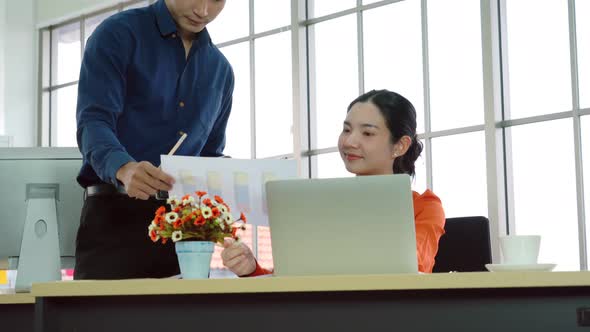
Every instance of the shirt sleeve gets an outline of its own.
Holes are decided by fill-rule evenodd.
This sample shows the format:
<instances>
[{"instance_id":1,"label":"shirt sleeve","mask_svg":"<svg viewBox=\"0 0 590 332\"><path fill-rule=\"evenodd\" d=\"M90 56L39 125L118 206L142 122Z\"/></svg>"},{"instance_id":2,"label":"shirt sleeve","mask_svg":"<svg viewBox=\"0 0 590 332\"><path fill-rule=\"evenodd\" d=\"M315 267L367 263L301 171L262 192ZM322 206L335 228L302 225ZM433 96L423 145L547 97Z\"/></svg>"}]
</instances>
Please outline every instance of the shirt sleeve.
<instances>
[{"instance_id":1,"label":"shirt sleeve","mask_svg":"<svg viewBox=\"0 0 590 332\"><path fill-rule=\"evenodd\" d=\"M445 216L440 199L432 193L427 192L414 201L416 233L417 254L418 260L418 269L420 272L431 273L435 262L435 257L437 253L439 240L444 233Z\"/></svg>"},{"instance_id":2,"label":"shirt sleeve","mask_svg":"<svg viewBox=\"0 0 590 332\"><path fill-rule=\"evenodd\" d=\"M76 117L77 123L77 138L78 146L85 159L103 181L117 185L116 173L120 167L129 162L134 160L127 152L117 137L117 121L123 110L125 102L126 78L127 65L130 61L133 42L131 35L124 26L119 26L108 20L99 26L88 40L84 54L80 72Z\"/></svg>"},{"instance_id":3,"label":"shirt sleeve","mask_svg":"<svg viewBox=\"0 0 590 332\"><path fill-rule=\"evenodd\" d=\"M220 114L216 120L211 132L201 153L201 156L212 157L219 157L223 156L223 151L225 147L226 136L225 134L228 121L231 111L233 99L234 81L234 74L230 67L228 78L227 88L224 93L221 104L221 110Z\"/></svg>"},{"instance_id":4,"label":"shirt sleeve","mask_svg":"<svg viewBox=\"0 0 590 332\"><path fill-rule=\"evenodd\" d=\"M248 275L244 276L245 277L251 277L265 275L272 274L272 271L265 269L260 266L258 262L256 262L256 267L255 271Z\"/></svg>"}]
</instances>

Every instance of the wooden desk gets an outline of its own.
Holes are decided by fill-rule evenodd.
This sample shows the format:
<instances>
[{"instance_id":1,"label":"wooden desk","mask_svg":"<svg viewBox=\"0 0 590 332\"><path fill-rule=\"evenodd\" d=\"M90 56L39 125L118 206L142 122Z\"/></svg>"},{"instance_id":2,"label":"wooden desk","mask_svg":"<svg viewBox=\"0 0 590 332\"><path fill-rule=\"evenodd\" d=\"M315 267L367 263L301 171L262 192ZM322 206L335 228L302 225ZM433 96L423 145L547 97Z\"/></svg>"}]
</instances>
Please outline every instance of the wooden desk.
<instances>
[{"instance_id":1,"label":"wooden desk","mask_svg":"<svg viewBox=\"0 0 590 332\"><path fill-rule=\"evenodd\" d=\"M11 289L10 291L0 290L0 326L3 331L34 331L34 318L35 298L29 294L16 294Z\"/></svg>"},{"instance_id":2,"label":"wooden desk","mask_svg":"<svg viewBox=\"0 0 590 332\"><path fill-rule=\"evenodd\" d=\"M534 272L488 273L484 272L419 275L386 275L264 278L209 280L148 279L113 281L81 281L34 284L32 290L37 298L37 312L36 331L128 331L203 330L236 329L240 331L299 331L318 330L343 331L397 330L403 331L578 331L577 308L590 308L590 272Z\"/></svg>"}]
</instances>

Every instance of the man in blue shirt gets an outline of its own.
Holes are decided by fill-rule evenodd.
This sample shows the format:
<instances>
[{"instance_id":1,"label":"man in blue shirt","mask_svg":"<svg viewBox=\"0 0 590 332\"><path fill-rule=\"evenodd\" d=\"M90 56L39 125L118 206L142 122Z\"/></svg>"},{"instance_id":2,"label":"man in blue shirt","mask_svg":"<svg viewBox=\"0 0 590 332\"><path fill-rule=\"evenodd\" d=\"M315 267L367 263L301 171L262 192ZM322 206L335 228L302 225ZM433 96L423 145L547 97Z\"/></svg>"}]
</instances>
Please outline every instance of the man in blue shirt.
<instances>
[{"instance_id":1,"label":"man in blue shirt","mask_svg":"<svg viewBox=\"0 0 590 332\"><path fill-rule=\"evenodd\" d=\"M205 26L219 14L225 5L225 0L160 0L149 7L125 11L114 15L105 20L88 39L80 72L77 111L77 140L84 159L77 181L87 190L76 242L75 279L115 279L171 276L179 273L174 247L153 244L147 235L147 226L161 202L152 197L158 190L170 190L175 179L158 168L160 155L168 153L180 137L179 131L189 134L176 154L194 156L221 156L225 145L225 131L231 108L234 78L230 63L212 43Z\"/></svg>"}]
</instances>

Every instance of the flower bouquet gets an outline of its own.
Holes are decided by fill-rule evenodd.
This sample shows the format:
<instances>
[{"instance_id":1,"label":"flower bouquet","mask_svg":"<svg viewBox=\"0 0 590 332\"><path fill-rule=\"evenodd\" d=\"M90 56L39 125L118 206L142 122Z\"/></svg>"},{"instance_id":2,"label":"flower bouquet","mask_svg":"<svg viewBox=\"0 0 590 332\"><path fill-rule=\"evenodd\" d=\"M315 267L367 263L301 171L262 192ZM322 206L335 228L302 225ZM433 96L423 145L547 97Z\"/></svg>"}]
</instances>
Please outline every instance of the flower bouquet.
<instances>
[{"instance_id":1,"label":"flower bouquet","mask_svg":"<svg viewBox=\"0 0 590 332\"><path fill-rule=\"evenodd\" d=\"M221 197L215 195L212 200L205 191L196 191L196 196L186 195L179 200L171 196L167 201L170 211L164 206L159 207L155 212L155 216L148 227L148 235L153 242L161 241L162 245L171 240L175 245L181 271L182 278L208 278L209 268L215 242L222 245L225 238L229 237L239 240L237 231L245 228L246 218L242 212L239 219L235 220L230 212L230 208Z\"/></svg>"}]
</instances>

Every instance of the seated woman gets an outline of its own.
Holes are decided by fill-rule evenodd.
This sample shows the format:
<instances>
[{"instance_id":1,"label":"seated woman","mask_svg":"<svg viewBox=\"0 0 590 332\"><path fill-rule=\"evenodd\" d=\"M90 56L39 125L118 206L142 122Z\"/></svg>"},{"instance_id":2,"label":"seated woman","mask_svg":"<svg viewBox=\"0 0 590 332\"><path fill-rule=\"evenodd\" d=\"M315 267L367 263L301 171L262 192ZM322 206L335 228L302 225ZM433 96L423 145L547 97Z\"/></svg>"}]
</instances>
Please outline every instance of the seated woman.
<instances>
[{"instance_id":1,"label":"seated woman","mask_svg":"<svg viewBox=\"0 0 590 332\"><path fill-rule=\"evenodd\" d=\"M416 112L412 104L405 98L397 93L385 90L373 90L360 96L350 104L344 126L338 142L338 148L347 170L357 175L406 174L415 176L415 162L422 152L422 143L416 139ZM437 251L439 238L444 232L445 216L440 199L429 189L422 194L413 191L413 200L415 220L418 263L418 269L422 272L432 272Z\"/></svg>"},{"instance_id":2,"label":"seated woman","mask_svg":"<svg viewBox=\"0 0 590 332\"><path fill-rule=\"evenodd\" d=\"M351 103L338 142L338 148L347 170L357 175L407 174L411 176L415 176L415 162L422 150L422 143L416 139L416 112L412 104L405 98L397 93L386 90L373 90L360 96ZM422 194L413 191L413 200L416 230L418 268L419 272L432 272L440 238L444 233L445 216L440 199L429 189ZM225 249L222 253L223 264L239 276L253 276L272 273L258 265L250 249L244 244L234 245L230 240L226 240Z\"/></svg>"}]
</instances>

